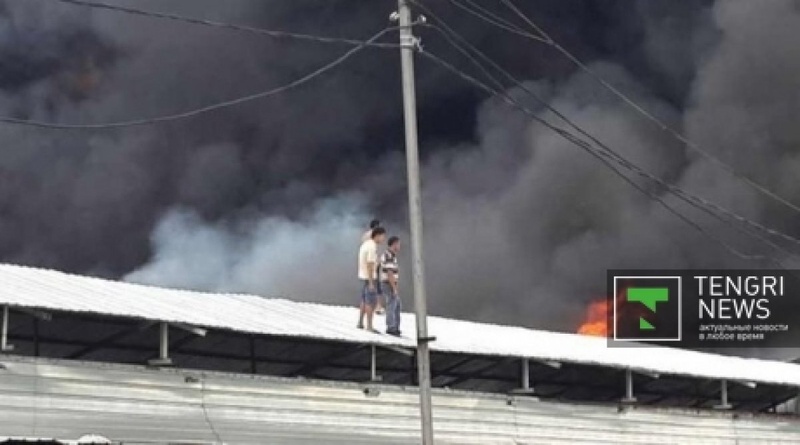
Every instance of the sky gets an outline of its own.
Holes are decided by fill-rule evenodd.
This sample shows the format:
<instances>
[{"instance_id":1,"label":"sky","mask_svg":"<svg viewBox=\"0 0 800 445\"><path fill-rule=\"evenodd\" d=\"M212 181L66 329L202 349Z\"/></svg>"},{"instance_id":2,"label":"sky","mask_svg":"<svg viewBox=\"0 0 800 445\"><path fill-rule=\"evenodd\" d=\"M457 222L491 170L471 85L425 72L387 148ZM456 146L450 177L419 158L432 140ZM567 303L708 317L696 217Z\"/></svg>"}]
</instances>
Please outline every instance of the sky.
<instances>
[{"instance_id":1,"label":"sky","mask_svg":"<svg viewBox=\"0 0 800 445\"><path fill-rule=\"evenodd\" d=\"M371 218L380 218L391 233L408 240L402 107L398 50L370 48L312 82L286 93L177 122L115 130L55 130L0 125L0 260L149 284L213 291L231 291L345 305L357 302L356 259L359 238ZM765 263L742 260L626 184L599 162L521 113L420 57L416 64L426 271L430 313L572 332L585 315L587 303L604 297L606 270L616 268L762 268ZM615 87L746 176L794 202L799 202L800 95L800 2L793 0L539 0L518 2L520 9ZM0 116L65 123L101 123L173 114L276 87L328 63L348 49L344 46L282 40L233 31L68 5L49 0L1 0L0 5ZM445 0L425 0L426 7L584 129L655 175L756 221L797 236L798 214L758 193L647 121L552 48L491 26ZM106 0L114 4L238 24L321 35L365 39L387 26L396 5L392 0L228 0ZM708 230L743 251L790 260L786 253L757 242L693 210L679 207ZM424 48L474 75L480 74L432 29L418 29ZM401 295L411 295L407 242L401 255ZM513 85L506 90L544 118L553 116ZM480 3L518 26L527 25L496 0ZM642 185L676 205L658 186Z\"/></svg>"}]
</instances>

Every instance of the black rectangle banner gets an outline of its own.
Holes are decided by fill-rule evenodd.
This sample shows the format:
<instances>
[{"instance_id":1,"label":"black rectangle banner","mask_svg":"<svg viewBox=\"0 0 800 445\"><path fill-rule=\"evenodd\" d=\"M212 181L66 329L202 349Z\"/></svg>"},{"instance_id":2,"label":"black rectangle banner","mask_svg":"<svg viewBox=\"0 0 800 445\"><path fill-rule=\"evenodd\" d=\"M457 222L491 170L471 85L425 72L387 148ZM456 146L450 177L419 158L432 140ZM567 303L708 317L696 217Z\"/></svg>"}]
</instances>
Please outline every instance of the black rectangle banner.
<instances>
[{"instance_id":1,"label":"black rectangle banner","mask_svg":"<svg viewBox=\"0 0 800 445\"><path fill-rule=\"evenodd\" d=\"M688 348L744 347L800 347L800 271L774 270L609 270L608 275L608 338L611 345L630 346L634 343L656 344Z\"/></svg>"}]
</instances>

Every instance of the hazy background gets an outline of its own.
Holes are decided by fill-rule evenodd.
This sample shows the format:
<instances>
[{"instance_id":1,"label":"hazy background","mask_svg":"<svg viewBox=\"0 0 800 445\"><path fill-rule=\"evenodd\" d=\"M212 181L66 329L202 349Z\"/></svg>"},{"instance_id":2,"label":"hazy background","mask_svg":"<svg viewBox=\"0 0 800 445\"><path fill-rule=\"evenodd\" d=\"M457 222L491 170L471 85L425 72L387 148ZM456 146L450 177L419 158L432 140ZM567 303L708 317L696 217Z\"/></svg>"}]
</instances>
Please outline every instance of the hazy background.
<instances>
[{"instance_id":1,"label":"hazy background","mask_svg":"<svg viewBox=\"0 0 800 445\"><path fill-rule=\"evenodd\" d=\"M333 72L289 93L175 123L110 131L57 131L0 125L0 256L1 260L139 282L216 291L233 291L341 304L354 304L357 241L371 217L380 217L392 233L407 239L405 172L398 54L395 50L368 49ZM535 123L423 59L417 65L427 272L431 313L572 332L583 317L587 302L604 297L607 268L764 267L735 257L632 189L594 159ZM742 172L796 202L800 202L800 2L792 0L536 0L519 0L517 5L616 86ZM47 0L0 0L0 115L61 122L93 123L169 114L278 86L337 57L346 47L278 40L229 31L58 4ZM797 235L800 216L754 193L638 116L553 50L482 23L443 0L426 0L427 5L582 126L652 172L756 220ZM107 1L111 3L276 29L365 39L387 25L394 0L231 0ZM431 31L420 30L426 48L469 70L469 65ZM692 213L712 231L749 253L773 253ZM516 19L495 0L480 3L511 20ZM404 278L410 277L406 251Z\"/></svg>"}]
</instances>

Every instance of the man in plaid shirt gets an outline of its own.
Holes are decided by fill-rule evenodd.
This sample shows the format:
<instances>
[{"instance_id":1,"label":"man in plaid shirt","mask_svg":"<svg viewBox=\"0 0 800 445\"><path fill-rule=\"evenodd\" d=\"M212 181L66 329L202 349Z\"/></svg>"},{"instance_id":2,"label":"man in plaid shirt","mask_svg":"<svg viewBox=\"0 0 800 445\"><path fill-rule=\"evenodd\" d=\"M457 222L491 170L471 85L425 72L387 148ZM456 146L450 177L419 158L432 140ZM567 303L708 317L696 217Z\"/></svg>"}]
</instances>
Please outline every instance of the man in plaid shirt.
<instances>
[{"instance_id":1,"label":"man in plaid shirt","mask_svg":"<svg viewBox=\"0 0 800 445\"><path fill-rule=\"evenodd\" d=\"M399 269L397 258L400 248L400 242L398 237L392 236L388 241L388 249L381 255L379 263L379 276L381 292L385 296L386 302L386 316L387 334L398 336L401 334L400 327L400 320L401 304L398 291Z\"/></svg>"}]
</instances>

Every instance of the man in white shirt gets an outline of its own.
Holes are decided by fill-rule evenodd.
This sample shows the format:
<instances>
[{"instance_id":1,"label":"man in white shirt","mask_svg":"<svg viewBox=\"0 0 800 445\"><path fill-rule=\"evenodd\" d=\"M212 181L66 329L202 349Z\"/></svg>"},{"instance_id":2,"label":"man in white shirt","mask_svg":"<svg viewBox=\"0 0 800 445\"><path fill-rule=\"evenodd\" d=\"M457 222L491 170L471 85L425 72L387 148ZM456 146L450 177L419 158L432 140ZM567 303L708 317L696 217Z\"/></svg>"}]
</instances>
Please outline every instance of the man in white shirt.
<instances>
[{"instance_id":1,"label":"man in white shirt","mask_svg":"<svg viewBox=\"0 0 800 445\"><path fill-rule=\"evenodd\" d=\"M370 222L369 227L369 229L363 233L361 240L361 244L362 243L372 238L372 231L376 228L380 226L380 221L376 219L374 219Z\"/></svg>"},{"instance_id":2,"label":"man in white shirt","mask_svg":"<svg viewBox=\"0 0 800 445\"><path fill-rule=\"evenodd\" d=\"M369 225L369 229L362 235L361 242L362 243L372 238L372 231L376 228L380 227L380 221L377 219L372 219ZM382 314L384 311L382 306L382 302L380 293L379 293L377 302L373 311L378 314Z\"/></svg>"},{"instance_id":3,"label":"man in white shirt","mask_svg":"<svg viewBox=\"0 0 800 445\"><path fill-rule=\"evenodd\" d=\"M386 236L386 230L380 226L372 230L371 238L363 242L359 250L358 259L358 277L361 287L360 310L358 328L365 328L364 323L364 319L366 314L366 331L377 332L373 326L373 313L378 300L378 296L379 292L377 271L378 261L378 245L384 243Z\"/></svg>"}]
</instances>

